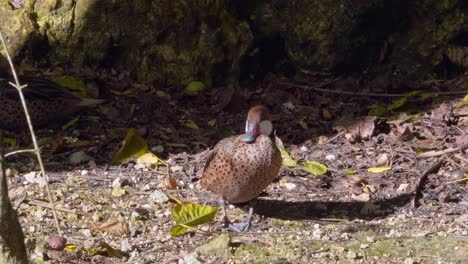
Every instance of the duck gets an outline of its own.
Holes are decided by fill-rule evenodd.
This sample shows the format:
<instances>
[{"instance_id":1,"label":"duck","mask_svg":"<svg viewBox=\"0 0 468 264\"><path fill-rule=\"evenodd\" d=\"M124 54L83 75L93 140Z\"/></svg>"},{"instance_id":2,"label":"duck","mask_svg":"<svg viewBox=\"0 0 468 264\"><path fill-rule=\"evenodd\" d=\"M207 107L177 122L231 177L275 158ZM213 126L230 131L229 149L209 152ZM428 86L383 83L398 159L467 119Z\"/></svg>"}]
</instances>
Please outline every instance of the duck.
<instances>
[{"instance_id":1,"label":"duck","mask_svg":"<svg viewBox=\"0 0 468 264\"><path fill-rule=\"evenodd\" d=\"M59 121L84 109L91 106L103 103L103 100L79 97L70 90L48 79L37 76L21 75L17 77L22 85L27 85L23 90L32 122L35 127L43 127L53 122ZM6 130L15 131L25 129L27 124L18 92L10 83L14 80L4 67L0 73L0 128Z\"/></svg>"},{"instance_id":2,"label":"duck","mask_svg":"<svg viewBox=\"0 0 468 264\"><path fill-rule=\"evenodd\" d=\"M245 124L245 134L234 136L223 139L217 143L208 155L204 167L200 183L201 186L217 195L219 203L222 208L224 215L224 225L229 231L240 232L247 231L251 226L251 222L257 197L262 193L264 189L276 179L282 164L281 154L275 143L275 139L271 117L267 108L261 105L258 105L251 108L248 112ZM242 222L236 223L230 223L226 208L226 203L235 204L249 202L249 211L247 216Z\"/></svg>"}]
</instances>

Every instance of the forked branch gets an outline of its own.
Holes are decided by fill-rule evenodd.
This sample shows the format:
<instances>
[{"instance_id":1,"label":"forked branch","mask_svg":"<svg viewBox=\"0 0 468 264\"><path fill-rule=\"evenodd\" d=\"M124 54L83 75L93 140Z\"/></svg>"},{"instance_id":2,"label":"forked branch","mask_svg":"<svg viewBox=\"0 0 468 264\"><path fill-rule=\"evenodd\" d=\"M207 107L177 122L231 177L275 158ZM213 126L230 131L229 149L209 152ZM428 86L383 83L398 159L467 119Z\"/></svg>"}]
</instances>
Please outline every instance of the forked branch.
<instances>
[{"instance_id":1,"label":"forked branch","mask_svg":"<svg viewBox=\"0 0 468 264\"><path fill-rule=\"evenodd\" d=\"M34 129L32 124L31 119L25 98L22 90L28 85L21 85L18 78L17 74L8 50L5 40L1 31L0 32L0 39L4 48L6 57L9 63L14 80L14 83L10 82L10 83L18 92L25 115L30 133L33 144L34 149L27 150L27 152L31 152L35 154L37 158L40 167L41 173L44 178L45 186L49 201L52 211L54 219L58 234L62 237L62 232L59 223L55 207L54 199L53 199L48 182L48 177L45 171L44 163L43 162ZM6 156L10 156L7 153Z\"/></svg>"}]
</instances>

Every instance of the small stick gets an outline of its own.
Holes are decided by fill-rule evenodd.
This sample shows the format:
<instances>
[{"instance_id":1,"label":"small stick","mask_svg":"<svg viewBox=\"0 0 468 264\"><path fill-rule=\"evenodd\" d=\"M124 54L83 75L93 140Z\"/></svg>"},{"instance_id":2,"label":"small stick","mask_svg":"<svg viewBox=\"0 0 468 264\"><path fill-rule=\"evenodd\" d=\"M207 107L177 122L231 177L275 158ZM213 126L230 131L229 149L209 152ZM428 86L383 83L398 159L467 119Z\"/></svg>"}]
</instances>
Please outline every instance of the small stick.
<instances>
[{"instance_id":1,"label":"small stick","mask_svg":"<svg viewBox=\"0 0 468 264\"><path fill-rule=\"evenodd\" d=\"M468 163L468 159L465 158L458 154L454 155L454 157L458 159L467 163Z\"/></svg>"},{"instance_id":2,"label":"small stick","mask_svg":"<svg viewBox=\"0 0 468 264\"><path fill-rule=\"evenodd\" d=\"M52 209L51 205L47 202L42 201L38 200L29 200L25 202L30 205L38 206L50 209ZM80 213L79 213L74 210L61 207L56 206L55 208L56 210L68 213L77 214L82 214Z\"/></svg>"},{"instance_id":3,"label":"small stick","mask_svg":"<svg viewBox=\"0 0 468 264\"><path fill-rule=\"evenodd\" d=\"M25 153L32 153L30 152L34 153L35 149L25 149L23 150L19 150L10 152L5 154L4 156L6 157L11 156L16 154Z\"/></svg>"},{"instance_id":4,"label":"small stick","mask_svg":"<svg viewBox=\"0 0 468 264\"><path fill-rule=\"evenodd\" d=\"M449 148L442 151L430 151L422 153L416 156L419 158L425 158L441 156L446 154L463 150L467 148L468 148L468 143L456 148Z\"/></svg>"},{"instance_id":5,"label":"small stick","mask_svg":"<svg viewBox=\"0 0 468 264\"><path fill-rule=\"evenodd\" d=\"M429 174L438 169L442 164L445 159L443 156L442 158L440 158L430 167L423 173L421 174L418 185L417 185L414 196L412 202L412 206L415 208L419 207L418 206L418 200L420 196L425 182Z\"/></svg>"},{"instance_id":6,"label":"small stick","mask_svg":"<svg viewBox=\"0 0 468 264\"><path fill-rule=\"evenodd\" d=\"M466 178L450 181L445 183L447 184L451 184L461 182L468 182L468 177L464 177Z\"/></svg>"},{"instance_id":7,"label":"small stick","mask_svg":"<svg viewBox=\"0 0 468 264\"><path fill-rule=\"evenodd\" d=\"M343 131L339 133L326 141L322 144L320 145L323 145L331 143L338 138L344 134L346 133Z\"/></svg>"}]
</instances>

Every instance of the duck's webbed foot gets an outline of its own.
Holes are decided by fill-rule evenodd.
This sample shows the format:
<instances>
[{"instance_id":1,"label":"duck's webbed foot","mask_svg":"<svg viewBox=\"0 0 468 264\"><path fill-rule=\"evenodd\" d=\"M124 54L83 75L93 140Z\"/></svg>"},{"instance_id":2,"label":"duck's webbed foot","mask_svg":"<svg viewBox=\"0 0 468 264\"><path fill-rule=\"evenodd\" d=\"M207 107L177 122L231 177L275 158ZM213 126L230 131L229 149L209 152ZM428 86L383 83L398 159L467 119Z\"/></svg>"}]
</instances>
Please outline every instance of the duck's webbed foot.
<instances>
[{"instance_id":1,"label":"duck's webbed foot","mask_svg":"<svg viewBox=\"0 0 468 264\"><path fill-rule=\"evenodd\" d=\"M227 228L228 231L233 232L245 232L249 230L251 226L251 219L248 219L248 217L243 220L243 221L238 223L234 223L230 224Z\"/></svg>"},{"instance_id":2,"label":"duck's webbed foot","mask_svg":"<svg viewBox=\"0 0 468 264\"><path fill-rule=\"evenodd\" d=\"M249 230L252 225L251 221L252 219L254 209L254 205L256 201L255 199L250 201L250 204L248 216L241 222L237 223L230 223L229 219L228 219L225 207L224 201L223 199L223 203L221 203L222 208L223 206L224 216L224 224L228 231L233 232L244 232Z\"/></svg>"}]
</instances>

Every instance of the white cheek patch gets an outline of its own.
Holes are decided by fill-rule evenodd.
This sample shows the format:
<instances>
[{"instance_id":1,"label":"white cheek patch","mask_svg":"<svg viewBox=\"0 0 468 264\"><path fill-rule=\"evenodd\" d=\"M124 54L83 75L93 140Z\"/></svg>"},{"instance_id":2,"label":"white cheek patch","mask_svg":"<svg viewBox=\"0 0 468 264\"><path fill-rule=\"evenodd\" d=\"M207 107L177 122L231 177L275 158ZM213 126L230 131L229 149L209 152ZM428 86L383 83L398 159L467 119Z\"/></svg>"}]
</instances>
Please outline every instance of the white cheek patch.
<instances>
[{"instance_id":1,"label":"white cheek patch","mask_svg":"<svg viewBox=\"0 0 468 264\"><path fill-rule=\"evenodd\" d=\"M268 120L264 120L259 123L260 129L260 134L262 134L268 136L271 134L273 129L272 122Z\"/></svg>"}]
</instances>

